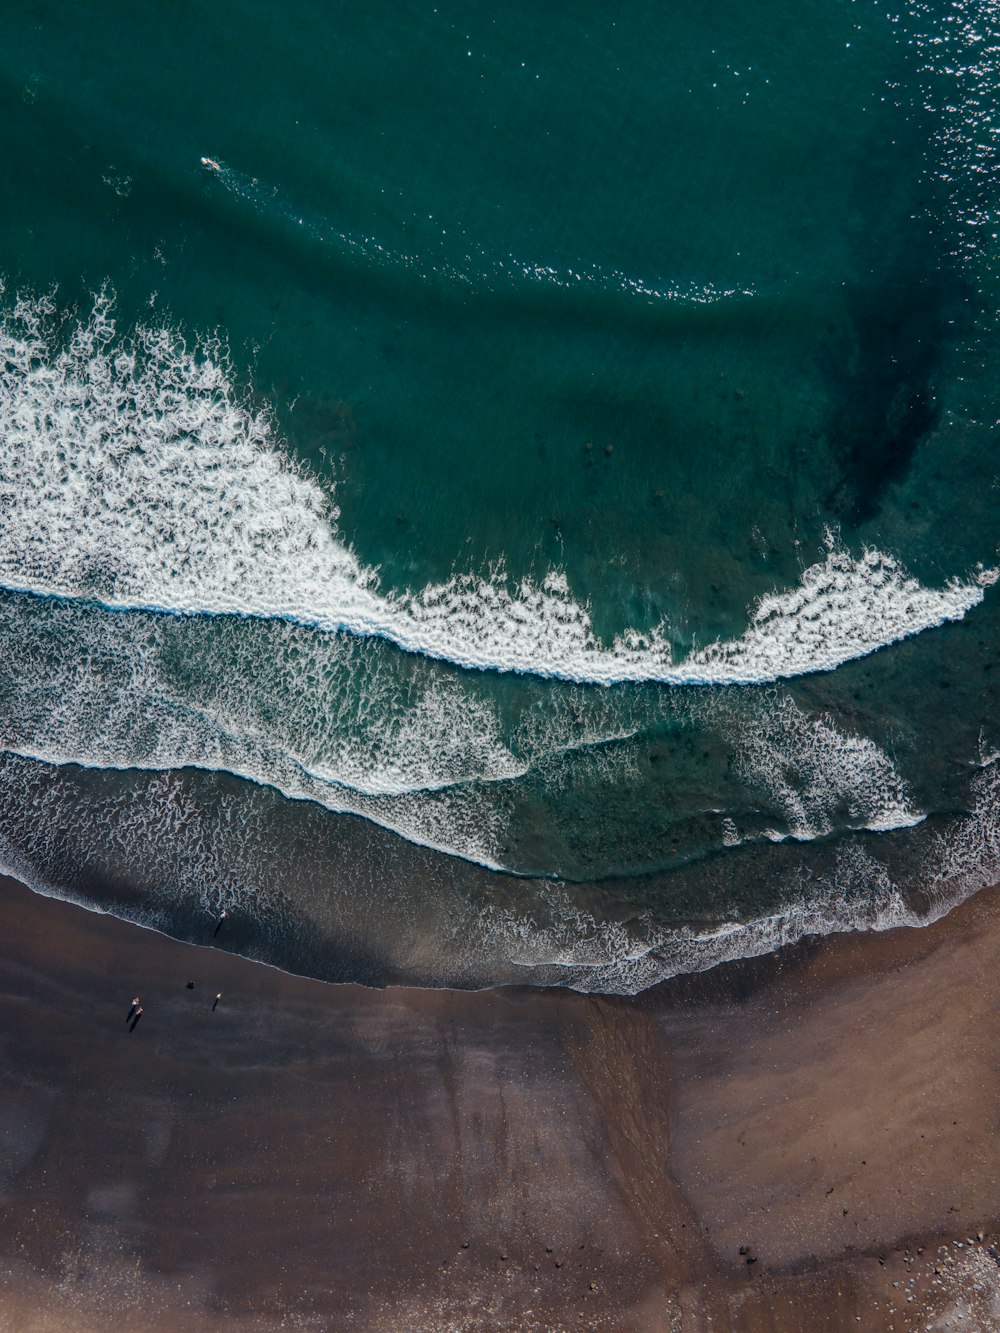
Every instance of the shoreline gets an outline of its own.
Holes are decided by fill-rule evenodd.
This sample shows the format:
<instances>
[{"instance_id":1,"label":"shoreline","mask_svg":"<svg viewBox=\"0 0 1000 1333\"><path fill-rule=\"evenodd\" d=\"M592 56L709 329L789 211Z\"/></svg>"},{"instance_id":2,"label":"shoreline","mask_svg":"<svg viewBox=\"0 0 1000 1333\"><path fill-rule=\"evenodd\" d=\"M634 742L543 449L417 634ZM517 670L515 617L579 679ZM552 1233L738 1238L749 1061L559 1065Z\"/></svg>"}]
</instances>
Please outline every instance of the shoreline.
<instances>
[{"instance_id":1,"label":"shoreline","mask_svg":"<svg viewBox=\"0 0 1000 1333\"><path fill-rule=\"evenodd\" d=\"M344 815L354 839L336 845L337 865L365 863L373 850L378 858L365 880L365 890L402 884L416 887L414 916L405 929L378 932L367 941L350 929L342 910L331 912L314 884L297 905L266 903L262 921L258 906L246 912L222 894L212 906L188 892L168 906L151 892L148 881L137 889L115 875L93 874L86 888L69 889L43 881L36 887L19 866L0 863L0 875L26 885L36 896L76 906L176 941L232 954L294 976L336 985L358 985L374 989L430 989L482 994L529 988L634 1000L683 978L772 957L809 940L926 929L989 886L991 880L960 865L952 878L930 891L913 885L858 910L856 903L791 901L740 921L686 914L662 921L624 896L620 880L606 879L584 884L502 874L499 881L514 893L522 883L590 893L601 900L586 907L599 940L620 924L650 922L648 931L637 930L633 948L599 956L596 961L543 956L532 960L491 953L486 961L475 953L442 949L445 917L456 894L459 908L480 882L443 883L434 872L448 873L458 867L489 876L487 868L452 856L401 865L392 854L401 844L418 853L431 850L391 834L388 853L377 837L386 831L360 815ZM502 913L530 912L530 904L512 896L501 904ZM229 915L221 940L216 938L215 926L223 904Z\"/></svg>"},{"instance_id":2,"label":"shoreline","mask_svg":"<svg viewBox=\"0 0 1000 1333\"><path fill-rule=\"evenodd\" d=\"M674 978L633 999L527 988L469 991L329 985L217 949L193 945L0 880L0 1311L17 1333L306 1329L535 1329L682 1330L915 1329L971 1300L983 1317L1000 1307L997 1261L997 1041L991 1030L999 999L1000 889L984 889L930 926L811 938L770 955ZM129 1000L139 992L146 1011L134 1034L123 1027Z\"/></svg>"}]
</instances>

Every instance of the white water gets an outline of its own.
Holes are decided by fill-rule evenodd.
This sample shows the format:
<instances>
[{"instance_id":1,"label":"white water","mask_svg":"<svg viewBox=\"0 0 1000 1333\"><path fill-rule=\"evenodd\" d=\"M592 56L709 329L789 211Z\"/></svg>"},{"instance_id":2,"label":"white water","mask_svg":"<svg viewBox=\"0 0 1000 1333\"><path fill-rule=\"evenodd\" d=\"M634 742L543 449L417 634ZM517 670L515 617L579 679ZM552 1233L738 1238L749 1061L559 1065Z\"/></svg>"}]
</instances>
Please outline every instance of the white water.
<instances>
[{"instance_id":1,"label":"white water","mask_svg":"<svg viewBox=\"0 0 1000 1333\"><path fill-rule=\"evenodd\" d=\"M100 295L88 319L67 329L59 324L53 299L21 298L0 325L0 581L10 589L92 600L110 608L279 618L325 630L383 637L403 649L472 668L529 673L583 682L754 683L822 671L963 615L979 603L998 572L983 568L936 589L921 586L888 555L872 549L855 555L831 545L826 558L804 570L798 587L761 598L739 640L705 646L675 664L665 627L651 636L628 631L606 646L594 635L588 610L575 601L564 576L555 570L541 583L510 586L500 569L489 580L465 574L407 594L381 593L376 572L362 566L338 532L334 502L280 448L267 415L251 413L239 400L220 344L210 341L189 347L169 329L141 329L131 338L117 337L109 298Z\"/></svg>"},{"instance_id":2,"label":"white water","mask_svg":"<svg viewBox=\"0 0 1000 1333\"><path fill-rule=\"evenodd\" d=\"M479 927L492 949L524 970L526 981L551 979L558 969L563 983L583 992L635 994L677 974L706 970L721 963L765 954L806 937L855 930L883 930L902 925L926 924L959 900L950 898L933 917L921 918L912 910L882 864L858 844L847 844L838 851L834 869L781 911L744 922L731 922L705 927L668 927L648 914L629 924L600 921L574 901L571 891L558 884L542 891L552 912L553 924L540 927L533 916L521 916L506 910L484 911Z\"/></svg>"},{"instance_id":3,"label":"white water","mask_svg":"<svg viewBox=\"0 0 1000 1333\"><path fill-rule=\"evenodd\" d=\"M7 595L0 602L0 749L49 763L111 769L167 770L191 767L228 772L337 812L359 814L415 842L492 867L511 866L502 849L514 784L531 774L534 790L544 790L553 835L559 827L551 799L566 787L598 793L641 786L644 751L622 744L665 723L732 752L732 770L767 821L782 820L780 832L764 823L763 837L811 839L845 827L881 830L911 826L923 818L891 760L871 739L839 730L831 718L808 716L785 692L709 692L685 701L674 695L570 688L546 692L528 704L477 695L478 677L460 680L416 659L401 659L376 640L319 633L285 622L112 613L81 602ZM759 815L752 832L725 819L729 846L762 835ZM581 836L568 831L568 846L577 846Z\"/></svg>"},{"instance_id":4,"label":"white water","mask_svg":"<svg viewBox=\"0 0 1000 1333\"><path fill-rule=\"evenodd\" d=\"M138 614L123 617L79 603L10 598L0 605L0 748L55 764L77 763L85 767L158 770L192 767L233 773L336 812L360 814L417 842L496 866L504 805L502 791L482 800L475 784L501 782L524 773L535 750L516 755L501 741L496 711L450 677L406 684L369 642L342 635L317 635L287 623L203 622ZM541 727L533 740L544 753L547 737ZM558 745L564 731L556 724L547 735Z\"/></svg>"},{"instance_id":5,"label":"white water","mask_svg":"<svg viewBox=\"0 0 1000 1333\"><path fill-rule=\"evenodd\" d=\"M726 962L764 955L809 936L930 925L977 891L1000 880L1000 770L991 764L972 781L970 811L927 841L919 883L928 893L927 909L919 913L909 903L885 864L857 840L838 846L832 870L804 877L783 909L757 918L700 927L669 927L648 914L626 923L600 920L578 904L570 887L557 884L541 887L541 898L551 912L551 922L539 925L537 912L521 915L508 909L486 909L475 928L485 937L480 949L491 950L524 970L525 979L551 985L555 979L577 990L599 993L634 994L678 974L705 970Z\"/></svg>"},{"instance_id":6,"label":"white water","mask_svg":"<svg viewBox=\"0 0 1000 1333\"><path fill-rule=\"evenodd\" d=\"M172 330L142 329L131 339L117 337L108 300L102 296L85 322L60 321L53 300L21 299L0 327L0 585L52 599L13 599L0 611L0 632L11 644L0 660L5 710L0 747L28 758L98 767L223 769L333 810L358 813L413 841L498 868L508 819L505 785L560 751L633 734L627 711L561 700L544 716L528 711L512 737L469 681L426 674L409 682L379 665L378 640L454 664L603 684L630 681L756 683L827 669L970 611L997 576L988 568L938 589L923 587L882 551L847 552L831 541L825 558L803 571L799 585L760 600L741 638L700 648L675 664L666 632L602 643L560 573L538 586L464 576L408 594L385 594L339 534L333 500L281 450L269 420L242 405L217 342L187 348ZM917 921L884 868L857 845L838 852L838 873L774 916L702 930L670 930L650 918L624 925L595 921L561 886L540 886L559 924L546 926L505 906L457 912L452 927L459 952L589 990L636 990L672 974L771 949L807 933ZM866 737L851 736L778 695L732 732L738 779L780 815L790 836L809 840L848 824L877 831L909 827L924 818L888 756ZM939 849L941 903L960 895L995 851L995 792L990 809L973 817ZM191 842L188 818L176 827L178 873L223 879L219 854ZM232 890L255 912L273 895L249 865ZM127 856L139 855L148 832L130 832ZM178 613L118 617L98 607ZM736 846L741 832L726 815L723 838ZM259 643L231 615L256 619Z\"/></svg>"},{"instance_id":7,"label":"white water","mask_svg":"<svg viewBox=\"0 0 1000 1333\"><path fill-rule=\"evenodd\" d=\"M767 953L810 935L927 925L998 875L998 786L994 766L974 778L969 812L924 844L925 868L918 881L929 890L929 908L921 913L911 907L886 864L856 838L842 843L823 872L787 881L785 907L752 919L670 927L647 912L601 917L582 904L574 887L551 881L521 882L529 896L523 909L494 898L488 881L476 880L473 892L433 876L432 931L427 934L427 902L412 902L410 881L388 873L392 860L368 866L351 857L350 869L306 861L294 867L292 896L280 884L282 853L274 845L274 828L236 792L203 806L177 773L158 774L138 788L89 790L58 770L41 771L7 758L0 762L0 794L6 814L0 834L0 865L41 892L94 906L91 897L71 887L81 864L90 878L113 884L123 868L130 898L109 900L114 911L147 926L169 930L178 908L197 904L205 914L206 930L222 905L250 917L262 929L261 956L268 961L268 933L299 917L315 923L320 938L349 939L349 927L403 967L442 985L526 982L600 993L634 994L672 976Z\"/></svg>"},{"instance_id":8,"label":"white water","mask_svg":"<svg viewBox=\"0 0 1000 1333\"><path fill-rule=\"evenodd\" d=\"M785 820L787 831L766 830L764 835L776 841L788 836L802 842L821 837L848 823L851 827L882 831L916 826L926 815L914 807L908 786L889 758L870 738L846 733L829 717L810 717L786 694L768 699L760 699L749 717L734 719L733 732L736 749L735 770L750 790L761 791L769 806L776 807Z\"/></svg>"}]
</instances>

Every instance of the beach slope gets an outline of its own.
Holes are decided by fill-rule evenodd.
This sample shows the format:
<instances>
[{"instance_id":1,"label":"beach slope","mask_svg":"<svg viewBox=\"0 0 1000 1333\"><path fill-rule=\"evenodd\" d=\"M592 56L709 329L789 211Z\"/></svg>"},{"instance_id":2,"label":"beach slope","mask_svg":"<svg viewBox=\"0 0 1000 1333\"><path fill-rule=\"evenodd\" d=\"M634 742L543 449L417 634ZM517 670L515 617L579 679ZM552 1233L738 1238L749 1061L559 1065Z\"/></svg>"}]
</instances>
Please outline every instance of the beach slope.
<instances>
[{"instance_id":1,"label":"beach slope","mask_svg":"<svg viewBox=\"0 0 1000 1333\"><path fill-rule=\"evenodd\" d=\"M198 948L3 882L0 899L0 1326L15 1333L145 1333L149 1331L608 1329L637 1331L901 1329L1000 1326L1000 1282L993 1249L997 1219L1000 894L990 889L927 929L824 938L767 958L668 983L634 1002L538 991L471 993L333 986L287 975L217 949ZM135 993L144 1011L132 1033L125 1020Z\"/></svg>"}]
</instances>

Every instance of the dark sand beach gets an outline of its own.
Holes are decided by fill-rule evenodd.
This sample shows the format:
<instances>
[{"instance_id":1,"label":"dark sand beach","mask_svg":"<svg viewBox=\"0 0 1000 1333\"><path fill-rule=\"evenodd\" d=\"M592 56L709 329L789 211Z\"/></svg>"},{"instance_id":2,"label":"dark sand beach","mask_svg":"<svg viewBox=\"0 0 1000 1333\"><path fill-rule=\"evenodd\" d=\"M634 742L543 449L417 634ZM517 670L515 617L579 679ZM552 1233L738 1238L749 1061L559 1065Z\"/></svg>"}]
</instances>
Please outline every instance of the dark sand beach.
<instances>
[{"instance_id":1,"label":"dark sand beach","mask_svg":"<svg viewBox=\"0 0 1000 1333\"><path fill-rule=\"evenodd\" d=\"M10 880L0 883L0 1327L12 1333L191 1331L592 1329L668 1331L1000 1328L998 1091L1000 891L987 890L926 930L827 937L763 959L668 983L633 1002L561 992L461 992L333 986L287 975L216 949L199 948L43 897ZM133 1033L124 1022L135 993L145 1009Z\"/></svg>"}]
</instances>

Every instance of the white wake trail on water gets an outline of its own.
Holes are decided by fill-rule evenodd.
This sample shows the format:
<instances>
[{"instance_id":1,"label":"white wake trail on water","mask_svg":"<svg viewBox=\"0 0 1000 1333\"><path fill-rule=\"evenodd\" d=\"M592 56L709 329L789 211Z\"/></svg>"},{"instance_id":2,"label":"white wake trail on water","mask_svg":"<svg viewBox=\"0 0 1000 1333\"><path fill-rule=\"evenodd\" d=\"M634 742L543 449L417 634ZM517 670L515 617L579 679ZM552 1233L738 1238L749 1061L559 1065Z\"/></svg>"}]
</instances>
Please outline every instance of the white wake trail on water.
<instances>
[{"instance_id":1,"label":"white wake trail on water","mask_svg":"<svg viewBox=\"0 0 1000 1333\"><path fill-rule=\"evenodd\" d=\"M128 337L117 336L110 297L102 293L83 321L60 320L53 297L21 297L0 324L0 583L13 590L92 600L108 608L285 619L321 630L382 637L405 650L471 668L525 673L583 682L754 683L822 671L963 615L979 603L998 572L987 568L937 589L924 587L887 554L869 548L857 556L830 543L826 558L804 570L799 586L760 599L741 638L702 647L675 663L666 625L650 635L628 630L607 646L595 635L588 609L574 599L564 574L554 570L540 584L467 574L406 593L380 591L377 572L362 565L339 532L333 499L280 447L270 415L247 408L236 388L223 345L209 338L190 345L173 329L141 327Z\"/></svg>"},{"instance_id":2,"label":"white wake trail on water","mask_svg":"<svg viewBox=\"0 0 1000 1333\"><path fill-rule=\"evenodd\" d=\"M406 271L425 281L440 280L460 290L501 291L521 283L561 289L575 295L616 293L651 304L666 302L698 307L736 298L756 295L753 287L720 287L710 283L685 283L640 277L590 264L552 266L508 254L504 259L489 255L476 241L466 238L460 267L447 257L441 242L449 238L449 254L463 234L455 225L427 237L423 253L392 248L372 235L345 232L326 218L302 211L280 193L278 187L231 166L222 159L201 157L201 163L214 181L260 216L271 219L322 246L326 246L374 268Z\"/></svg>"}]
</instances>

